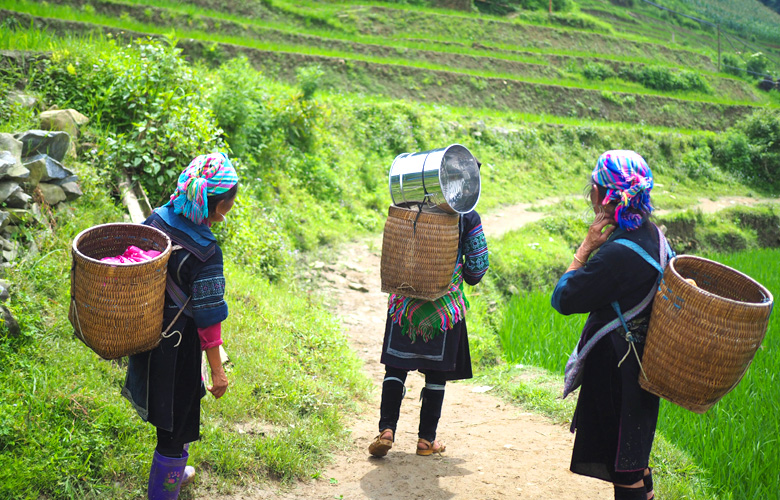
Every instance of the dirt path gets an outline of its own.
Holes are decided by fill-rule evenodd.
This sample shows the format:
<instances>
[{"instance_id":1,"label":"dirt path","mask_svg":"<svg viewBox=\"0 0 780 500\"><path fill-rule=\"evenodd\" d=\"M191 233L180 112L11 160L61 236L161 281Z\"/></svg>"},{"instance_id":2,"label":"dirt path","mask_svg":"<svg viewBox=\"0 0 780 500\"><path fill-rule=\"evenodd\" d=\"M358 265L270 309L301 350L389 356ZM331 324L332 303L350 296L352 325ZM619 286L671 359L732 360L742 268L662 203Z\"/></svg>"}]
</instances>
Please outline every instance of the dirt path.
<instances>
[{"instance_id":1,"label":"dirt path","mask_svg":"<svg viewBox=\"0 0 780 500\"><path fill-rule=\"evenodd\" d=\"M576 476L568 471L572 441L572 436L565 427L552 424L544 418L507 404L488 393L475 392L476 386L464 383L448 383L438 437L449 445L443 456L419 457L414 454L420 405L419 396L425 380L416 372L410 373L394 448L387 457L380 459L369 458L367 447L376 434L381 383L385 368L378 362L386 316L386 294L381 292L379 278L381 238L373 240L347 245L337 262L324 264L323 275L339 298L338 311L353 348L365 363L364 368L374 382L375 389L366 410L352 426L352 441L346 450L337 453L334 464L325 470L320 480L302 484L276 498L405 500L420 499L440 500L459 499L480 500L509 498L532 499L578 499L611 498L612 488L605 483Z\"/></svg>"},{"instance_id":2,"label":"dirt path","mask_svg":"<svg viewBox=\"0 0 780 500\"><path fill-rule=\"evenodd\" d=\"M566 427L554 424L545 418L507 403L469 383L448 383L438 435L449 447L442 456L418 457L415 452L420 405L419 395L424 383L424 378L415 372L409 374L395 445L387 457L380 459L369 458L366 448L377 433L380 391L384 368L379 362L386 312L386 295L380 291L380 266L381 236L374 239L347 244L334 261L316 265L332 294L338 298L337 311L353 348L364 362L364 368L375 385L366 409L351 426L352 440L346 448L335 453L333 464L324 470L320 479L301 483L286 491L246 491L229 499L261 499L424 500L557 499L610 499L613 494L611 484L572 474L568 469L573 438ZM501 209L483 218L488 240L544 217L544 211L531 211L531 204L520 204ZM758 200L750 198L726 198L715 202L701 199L700 208L709 212L737 204L755 204ZM557 201L549 200L542 205L554 205Z\"/></svg>"}]
</instances>

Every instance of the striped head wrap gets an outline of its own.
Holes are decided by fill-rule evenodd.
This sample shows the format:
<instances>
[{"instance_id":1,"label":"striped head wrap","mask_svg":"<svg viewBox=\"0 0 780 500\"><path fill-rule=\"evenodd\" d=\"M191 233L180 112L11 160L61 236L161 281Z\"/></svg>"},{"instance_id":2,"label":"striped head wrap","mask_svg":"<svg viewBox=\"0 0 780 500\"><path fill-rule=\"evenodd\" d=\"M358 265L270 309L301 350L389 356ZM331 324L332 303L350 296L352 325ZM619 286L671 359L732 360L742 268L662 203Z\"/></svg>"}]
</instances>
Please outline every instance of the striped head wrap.
<instances>
[{"instance_id":1,"label":"striped head wrap","mask_svg":"<svg viewBox=\"0 0 780 500\"><path fill-rule=\"evenodd\" d=\"M605 205L613 201L617 201L617 207L615 211L615 219L621 229L634 230L642 224L643 216L640 212L649 214L653 209L650 197L650 192L653 186L653 179L652 174L645 160L638 154L633 151L625 150L612 150L604 153L599 157L597 164L592 174L592 179L594 183L607 189L606 195L602 203Z\"/></svg>"},{"instance_id":2,"label":"striped head wrap","mask_svg":"<svg viewBox=\"0 0 780 500\"><path fill-rule=\"evenodd\" d=\"M211 154L197 156L179 176L176 191L171 195L169 204L173 204L175 213L180 213L197 224L201 224L209 216L207 198L209 196L215 196L229 191L238 181L236 172L230 161L224 153L209 153Z\"/></svg>"}]
</instances>

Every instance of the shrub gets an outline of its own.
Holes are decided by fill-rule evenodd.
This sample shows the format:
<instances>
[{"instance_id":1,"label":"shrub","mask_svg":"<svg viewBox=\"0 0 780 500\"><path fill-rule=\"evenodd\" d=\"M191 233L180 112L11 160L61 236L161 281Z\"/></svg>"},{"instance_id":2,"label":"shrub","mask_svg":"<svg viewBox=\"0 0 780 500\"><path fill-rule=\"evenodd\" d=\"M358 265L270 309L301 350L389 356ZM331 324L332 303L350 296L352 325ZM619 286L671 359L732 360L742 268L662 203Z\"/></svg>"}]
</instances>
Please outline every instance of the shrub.
<instances>
[{"instance_id":1,"label":"shrub","mask_svg":"<svg viewBox=\"0 0 780 500\"><path fill-rule=\"evenodd\" d=\"M732 74L738 76L743 76L745 73L746 66L744 61L740 58L735 55L729 54L724 54L722 57L722 62L723 70L727 73Z\"/></svg>"},{"instance_id":2,"label":"shrub","mask_svg":"<svg viewBox=\"0 0 780 500\"><path fill-rule=\"evenodd\" d=\"M762 52L758 52L751 55L748 59L746 63L746 70L752 73L752 76L757 77L763 76L767 73L767 69L769 65L769 60Z\"/></svg>"},{"instance_id":3,"label":"shrub","mask_svg":"<svg viewBox=\"0 0 780 500\"><path fill-rule=\"evenodd\" d=\"M108 50L99 51L85 50L75 54L65 50L54 53L46 70L48 78L43 80L43 90L50 102L65 103L89 116L97 125L107 128L108 138L92 157L105 171L115 172L124 169L143 185L153 203L160 203L173 189L179 173L196 155L226 147L215 119L204 98L201 78L183 59L171 40L167 43L141 39L125 47L119 47L116 41L110 40Z\"/></svg>"},{"instance_id":4,"label":"shrub","mask_svg":"<svg viewBox=\"0 0 780 500\"><path fill-rule=\"evenodd\" d=\"M590 80L605 80L608 78L615 76L614 70L609 66L603 63L588 62L583 67L582 72L585 77Z\"/></svg>"},{"instance_id":5,"label":"shrub","mask_svg":"<svg viewBox=\"0 0 780 500\"><path fill-rule=\"evenodd\" d=\"M777 190L780 186L780 140L780 112L772 109L761 109L745 119L728 131L716 145L714 153L714 157L720 166L736 173L762 187Z\"/></svg>"},{"instance_id":6,"label":"shrub","mask_svg":"<svg viewBox=\"0 0 780 500\"><path fill-rule=\"evenodd\" d=\"M667 67L661 66L630 66L621 70L620 77L627 80L636 82L648 88L664 91L692 91L711 92L706 82L698 73L687 71L682 71L676 72Z\"/></svg>"}]
</instances>

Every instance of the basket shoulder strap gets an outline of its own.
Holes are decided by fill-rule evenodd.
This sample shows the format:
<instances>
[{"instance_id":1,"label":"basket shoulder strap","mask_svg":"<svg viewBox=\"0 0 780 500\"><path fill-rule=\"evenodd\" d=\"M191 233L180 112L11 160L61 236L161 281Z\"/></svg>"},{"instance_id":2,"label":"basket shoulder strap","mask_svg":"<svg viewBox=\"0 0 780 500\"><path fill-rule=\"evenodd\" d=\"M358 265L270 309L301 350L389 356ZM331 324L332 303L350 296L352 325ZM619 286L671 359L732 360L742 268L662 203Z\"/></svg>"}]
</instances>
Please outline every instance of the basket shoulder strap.
<instances>
[{"instance_id":1,"label":"basket shoulder strap","mask_svg":"<svg viewBox=\"0 0 780 500\"><path fill-rule=\"evenodd\" d=\"M657 270L661 273L663 273L664 269L658 261L651 256L640 246L636 243L632 241L624 239L618 239L613 241L618 244L620 244L634 251L647 262Z\"/></svg>"}]
</instances>

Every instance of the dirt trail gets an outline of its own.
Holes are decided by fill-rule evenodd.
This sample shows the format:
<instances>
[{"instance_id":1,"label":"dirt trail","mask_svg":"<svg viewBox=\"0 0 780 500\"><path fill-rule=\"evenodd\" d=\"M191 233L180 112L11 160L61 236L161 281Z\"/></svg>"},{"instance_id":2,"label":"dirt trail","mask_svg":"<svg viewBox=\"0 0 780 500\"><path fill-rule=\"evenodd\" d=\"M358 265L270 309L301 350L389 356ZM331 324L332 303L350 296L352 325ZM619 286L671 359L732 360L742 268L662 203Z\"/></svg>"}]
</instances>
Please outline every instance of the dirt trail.
<instances>
[{"instance_id":1,"label":"dirt trail","mask_svg":"<svg viewBox=\"0 0 780 500\"><path fill-rule=\"evenodd\" d=\"M448 383L438 437L448 444L448 449L442 456L418 457L415 453L420 405L419 396L425 379L416 372L410 373L394 448L384 459L369 458L367 447L376 434L381 383L385 369L379 362L386 312L386 295L380 291L380 264L381 238L353 243L345 247L338 261L324 265L322 275L339 298L338 311L353 348L365 363L364 368L374 382L375 389L366 410L352 425L352 440L347 449L337 452L334 464L325 470L320 480L302 484L276 498L405 500L418 499L442 500L457 499L481 500L510 498L531 499L577 499L610 498L613 490L608 484L577 476L568 471L573 436L566 428L504 402L488 393L475 392L475 385L464 383Z\"/></svg>"},{"instance_id":2,"label":"dirt trail","mask_svg":"<svg viewBox=\"0 0 780 500\"><path fill-rule=\"evenodd\" d=\"M301 483L286 491L255 490L228 497L232 500L274 498L278 499L409 500L449 500L534 499L545 500L610 499L613 494L611 484L572 474L568 469L573 439L567 428L505 402L472 384L457 382L447 384L438 437L449 446L443 456L419 457L415 455L420 404L419 395L425 381L417 372L410 373L394 448L382 459L369 458L367 447L377 433L380 391L384 368L379 362L386 312L386 295L380 291L381 237L346 245L333 261L317 265L330 292L338 298L337 311L354 350L364 362L364 369L373 381L375 389L365 410L351 426L352 440L346 448L335 453L333 464L324 470L320 479ZM530 203L501 208L483 219L488 240L543 217L543 212L531 211ZM715 201L701 200L700 209L710 211L736 204L753 204L758 201L748 197ZM553 199L543 205L556 204Z\"/></svg>"}]
</instances>

